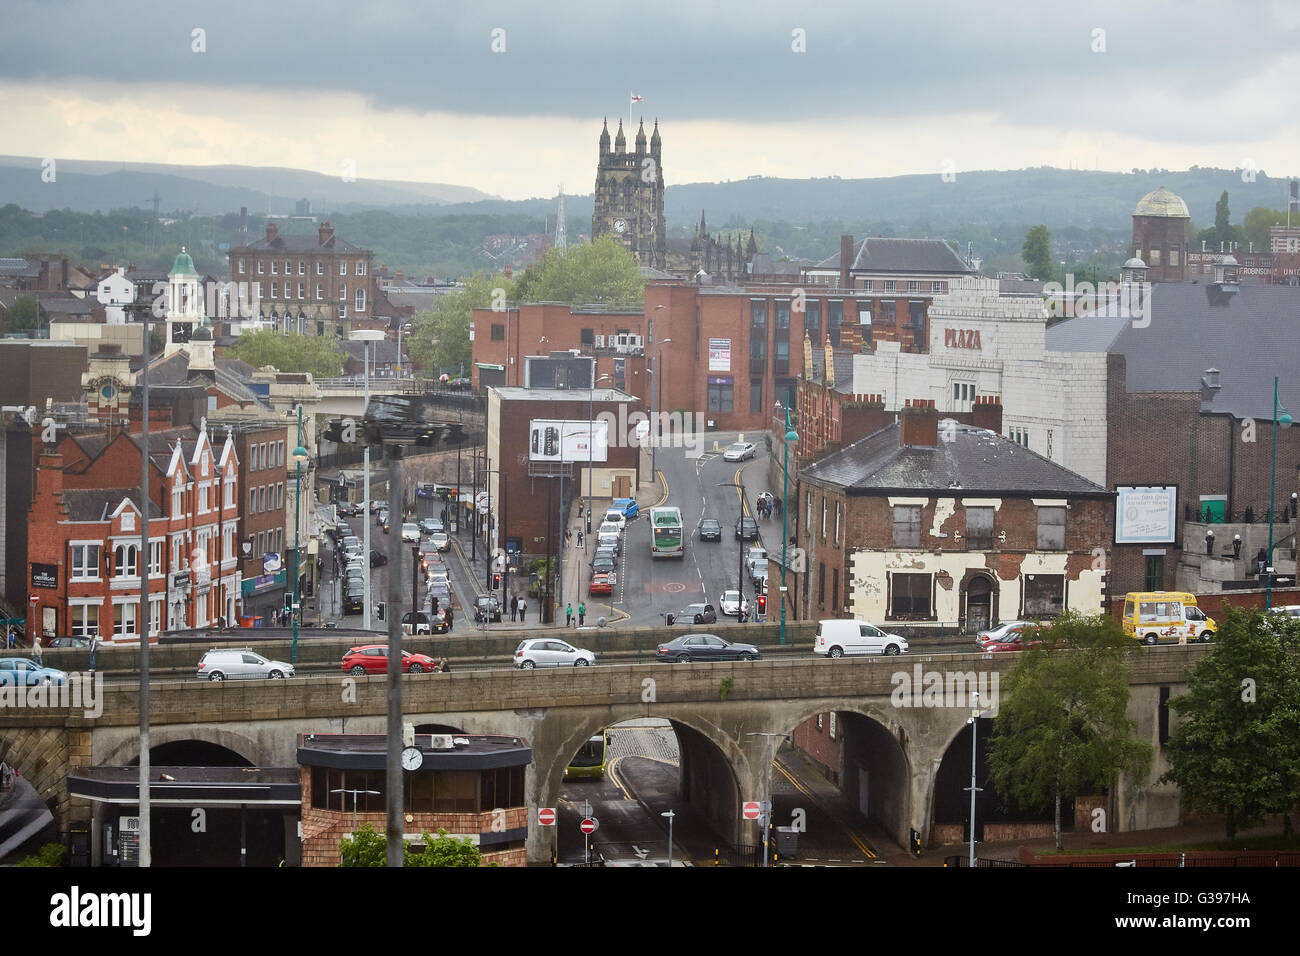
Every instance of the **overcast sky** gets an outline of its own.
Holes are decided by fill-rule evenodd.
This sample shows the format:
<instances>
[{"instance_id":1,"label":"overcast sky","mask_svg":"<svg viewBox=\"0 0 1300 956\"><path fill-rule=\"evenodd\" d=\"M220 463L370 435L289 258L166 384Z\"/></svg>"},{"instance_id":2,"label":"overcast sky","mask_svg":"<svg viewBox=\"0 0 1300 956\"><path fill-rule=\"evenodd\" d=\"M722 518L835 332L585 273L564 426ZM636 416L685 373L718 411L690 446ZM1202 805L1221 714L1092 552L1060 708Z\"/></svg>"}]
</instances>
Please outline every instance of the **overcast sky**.
<instances>
[{"instance_id":1,"label":"overcast sky","mask_svg":"<svg viewBox=\"0 0 1300 956\"><path fill-rule=\"evenodd\" d=\"M1300 173L1300 2L1179 2L878 2L819 0L804 12L787 2L581 0L577 3L264 0L97 2L90 0L5 0L0 45L0 153L73 159L291 166L332 174L352 160L358 177L456 183L513 199L591 191L601 117L627 117L630 92L642 96L633 116L660 119L667 184L735 179L749 175L861 177L1047 165L1110 169L1252 165L1275 176Z\"/></svg>"}]
</instances>

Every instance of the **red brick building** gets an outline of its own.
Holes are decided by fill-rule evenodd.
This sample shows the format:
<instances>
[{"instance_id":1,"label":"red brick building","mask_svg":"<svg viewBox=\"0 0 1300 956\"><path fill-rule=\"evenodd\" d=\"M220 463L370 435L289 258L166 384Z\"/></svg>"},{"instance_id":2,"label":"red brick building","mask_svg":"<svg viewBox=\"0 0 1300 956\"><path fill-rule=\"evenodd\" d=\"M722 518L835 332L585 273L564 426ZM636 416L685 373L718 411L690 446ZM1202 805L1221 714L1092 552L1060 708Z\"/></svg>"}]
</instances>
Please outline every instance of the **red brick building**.
<instances>
[{"instance_id":1,"label":"red brick building","mask_svg":"<svg viewBox=\"0 0 1300 956\"><path fill-rule=\"evenodd\" d=\"M144 508L138 493L141 464L140 437L121 432L91 440L64 439L63 444L43 449L38 462L29 524L46 532L28 537L28 555L33 597L29 627L38 627L41 634L84 636L98 632L103 640L139 641L141 618L139 599L142 558L139 547ZM237 461L231 440L215 450L205 433L150 435L152 472L148 505L149 547L150 636L165 630L208 626L237 616L240 595L240 578L236 550L239 491ZM65 460L60 448L68 448L72 461Z\"/></svg>"}]
</instances>

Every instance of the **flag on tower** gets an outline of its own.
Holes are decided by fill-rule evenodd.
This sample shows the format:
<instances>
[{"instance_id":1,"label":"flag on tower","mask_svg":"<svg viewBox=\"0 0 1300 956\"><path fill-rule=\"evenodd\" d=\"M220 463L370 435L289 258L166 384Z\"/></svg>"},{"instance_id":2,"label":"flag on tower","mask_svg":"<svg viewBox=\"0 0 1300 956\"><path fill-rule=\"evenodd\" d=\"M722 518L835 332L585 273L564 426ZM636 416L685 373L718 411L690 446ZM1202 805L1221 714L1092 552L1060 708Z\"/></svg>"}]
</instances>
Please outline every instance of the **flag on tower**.
<instances>
[{"instance_id":1,"label":"flag on tower","mask_svg":"<svg viewBox=\"0 0 1300 956\"><path fill-rule=\"evenodd\" d=\"M630 99L634 102L638 102L642 101L643 97L638 95L632 94Z\"/></svg>"}]
</instances>

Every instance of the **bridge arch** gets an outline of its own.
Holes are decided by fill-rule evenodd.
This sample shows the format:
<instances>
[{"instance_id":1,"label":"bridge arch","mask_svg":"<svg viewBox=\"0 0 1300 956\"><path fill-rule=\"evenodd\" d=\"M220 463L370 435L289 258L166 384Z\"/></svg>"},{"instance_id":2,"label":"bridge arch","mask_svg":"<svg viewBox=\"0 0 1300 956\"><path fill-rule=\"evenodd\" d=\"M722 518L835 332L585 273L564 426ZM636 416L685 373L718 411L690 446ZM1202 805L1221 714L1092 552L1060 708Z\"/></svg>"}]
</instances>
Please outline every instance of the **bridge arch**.
<instances>
[{"instance_id":1,"label":"bridge arch","mask_svg":"<svg viewBox=\"0 0 1300 956\"><path fill-rule=\"evenodd\" d=\"M253 736L221 726L176 725L150 728L150 749L152 754L163 748L193 742L219 747L246 761L247 765L257 767L275 765L269 751ZM96 764L102 766L139 765L139 733L132 733L105 752ZM157 761L151 756L151 764Z\"/></svg>"}]
</instances>

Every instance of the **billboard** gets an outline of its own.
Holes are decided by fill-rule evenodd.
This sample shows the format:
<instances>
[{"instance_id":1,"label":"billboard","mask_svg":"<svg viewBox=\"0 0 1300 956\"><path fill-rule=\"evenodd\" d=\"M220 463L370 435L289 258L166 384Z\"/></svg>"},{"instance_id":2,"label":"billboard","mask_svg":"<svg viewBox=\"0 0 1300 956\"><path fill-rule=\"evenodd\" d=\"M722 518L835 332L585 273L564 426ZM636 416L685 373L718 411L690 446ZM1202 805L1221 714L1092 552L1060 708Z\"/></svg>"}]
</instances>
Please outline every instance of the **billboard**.
<instances>
[{"instance_id":1,"label":"billboard","mask_svg":"<svg viewBox=\"0 0 1300 956\"><path fill-rule=\"evenodd\" d=\"M709 371L719 371L730 372L731 339L709 338Z\"/></svg>"},{"instance_id":2,"label":"billboard","mask_svg":"<svg viewBox=\"0 0 1300 956\"><path fill-rule=\"evenodd\" d=\"M529 457L531 461L568 462L606 462L608 458L608 422L600 420L594 422L582 421L531 420L529 432Z\"/></svg>"},{"instance_id":3,"label":"billboard","mask_svg":"<svg viewBox=\"0 0 1300 956\"><path fill-rule=\"evenodd\" d=\"M1177 527L1177 486L1117 486L1117 497L1115 515L1115 544L1171 544L1176 541Z\"/></svg>"}]
</instances>

